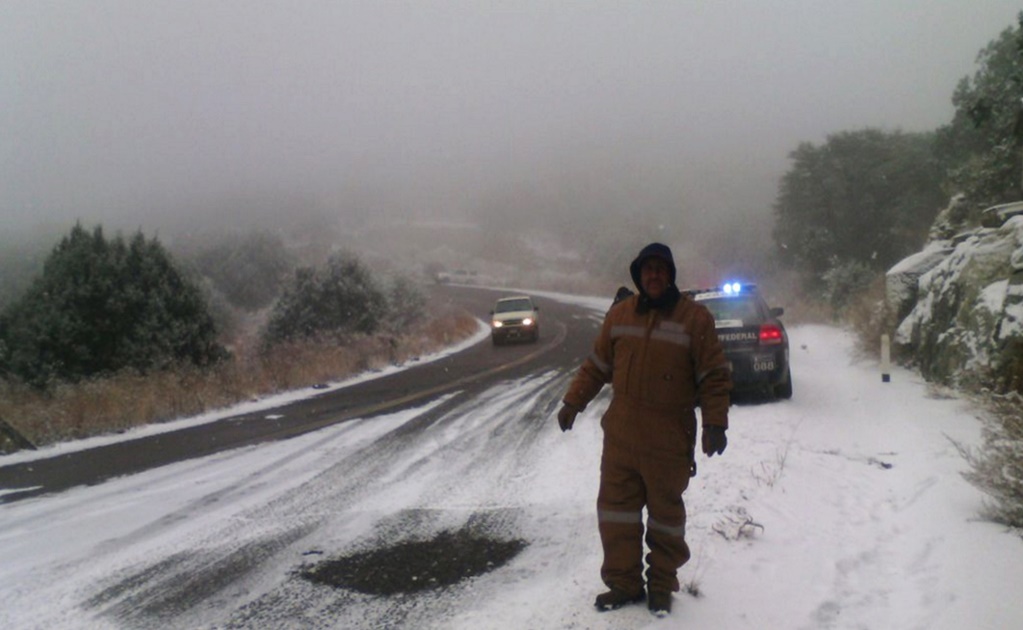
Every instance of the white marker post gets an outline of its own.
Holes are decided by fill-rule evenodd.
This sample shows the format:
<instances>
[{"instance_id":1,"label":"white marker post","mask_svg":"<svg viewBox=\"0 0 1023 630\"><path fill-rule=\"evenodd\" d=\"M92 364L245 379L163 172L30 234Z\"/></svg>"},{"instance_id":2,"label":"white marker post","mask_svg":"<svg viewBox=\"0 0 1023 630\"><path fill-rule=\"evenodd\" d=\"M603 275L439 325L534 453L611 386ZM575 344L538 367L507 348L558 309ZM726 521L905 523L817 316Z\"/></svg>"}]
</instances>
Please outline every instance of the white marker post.
<instances>
[{"instance_id":1,"label":"white marker post","mask_svg":"<svg viewBox=\"0 0 1023 630\"><path fill-rule=\"evenodd\" d=\"M886 383L890 382L890 339L888 334L883 334L881 337L881 362L882 382Z\"/></svg>"}]
</instances>

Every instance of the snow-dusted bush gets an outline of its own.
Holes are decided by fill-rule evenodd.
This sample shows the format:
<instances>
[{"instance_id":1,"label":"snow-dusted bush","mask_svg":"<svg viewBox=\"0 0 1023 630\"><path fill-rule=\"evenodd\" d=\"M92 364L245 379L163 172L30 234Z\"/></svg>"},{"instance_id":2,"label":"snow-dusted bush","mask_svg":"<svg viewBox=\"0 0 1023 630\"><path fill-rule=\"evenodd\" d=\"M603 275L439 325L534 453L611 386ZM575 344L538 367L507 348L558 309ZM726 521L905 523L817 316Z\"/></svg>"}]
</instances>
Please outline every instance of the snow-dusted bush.
<instances>
[{"instance_id":1,"label":"snow-dusted bush","mask_svg":"<svg viewBox=\"0 0 1023 630\"><path fill-rule=\"evenodd\" d=\"M856 295L866 290L876 278L878 274L864 263L857 261L841 261L836 258L832 260L832 265L822 276L824 287L824 297L829 306L837 312L842 312L850 303Z\"/></svg>"},{"instance_id":2,"label":"snow-dusted bush","mask_svg":"<svg viewBox=\"0 0 1023 630\"><path fill-rule=\"evenodd\" d=\"M263 346L268 347L279 343L327 338L337 341L351 336L378 333L399 334L414 324L424 319L426 298L419 286L408 277L398 274L380 279L354 254L342 253L331 257L323 267L298 269L291 284L286 287L281 297L272 309L263 337Z\"/></svg>"},{"instance_id":3,"label":"snow-dusted bush","mask_svg":"<svg viewBox=\"0 0 1023 630\"><path fill-rule=\"evenodd\" d=\"M399 333L412 325L424 319L427 300L419 285L405 275L397 275L388 280L385 293L387 300L388 313L386 319L386 328Z\"/></svg>"},{"instance_id":4,"label":"snow-dusted bush","mask_svg":"<svg viewBox=\"0 0 1023 630\"><path fill-rule=\"evenodd\" d=\"M264 336L264 345L271 346L279 342L328 337L339 339L354 334L372 334L380 327L387 310L387 298L368 268L354 255L342 253L332 256L323 268L301 268L296 271L292 284L286 288L271 313Z\"/></svg>"}]
</instances>

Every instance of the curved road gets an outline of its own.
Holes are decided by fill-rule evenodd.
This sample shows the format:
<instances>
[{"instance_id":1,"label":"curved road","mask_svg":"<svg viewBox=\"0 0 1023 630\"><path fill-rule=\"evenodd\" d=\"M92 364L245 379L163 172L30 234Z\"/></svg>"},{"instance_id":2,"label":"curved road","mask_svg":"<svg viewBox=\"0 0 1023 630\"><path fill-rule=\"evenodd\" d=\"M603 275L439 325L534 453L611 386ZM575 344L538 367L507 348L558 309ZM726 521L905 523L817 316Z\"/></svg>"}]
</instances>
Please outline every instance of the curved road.
<instances>
[{"instance_id":1,"label":"curved road","mask_svg":"<svg viewBox=\"0 0 1023 630\"><path fill-rule=\"evenodd\" d=\"M457 390L467 397L492 386L496 381L552 369L568 371L588 354L597 326L589 312L576 306L539 298L541 321L540 343L494 347L488 341L449 357L360 384L316 396L281 407L230 417L208 424L20 464L0 466L0 504L55 492L76 486L99 484L106 480L181 461L267 441L287 439L355 418L366 418L415 406ZM433 299L447 301L485 318L497 296L508 293L476 287L436 286Z\"/></svg>"}]
</instances>

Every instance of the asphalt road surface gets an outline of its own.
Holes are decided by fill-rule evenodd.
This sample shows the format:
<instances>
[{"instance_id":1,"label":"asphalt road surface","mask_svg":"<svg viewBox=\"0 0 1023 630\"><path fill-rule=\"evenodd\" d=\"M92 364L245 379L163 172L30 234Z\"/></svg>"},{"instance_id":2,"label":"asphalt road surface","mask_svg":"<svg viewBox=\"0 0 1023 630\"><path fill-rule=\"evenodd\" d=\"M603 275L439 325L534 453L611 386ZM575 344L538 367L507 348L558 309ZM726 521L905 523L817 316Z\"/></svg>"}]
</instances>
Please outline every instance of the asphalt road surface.
<instances>
[{"instance_id":1,"label":"asphalt road surface","mask_svg":"<svg viewBox=\"0 0 1023 630\"><path fill-rule=\"evenodd\" d=\"M418 405L457 390L463 398L488 388L500 380L550 370L568 371L587 355L596 330L594 320L578 307L540 298L541 334L540 342L493 346L488 341L441 360L403 370L395 374L320 395L271 410L225 418L217 422L30 462L0 467L0 490L8 491L0 497L0 504L64 490L75 486L100 484L105 480L261 442L287 439L355 418L365 418ZM448 301L485 319L496 298L508 292L476 288L443 285L435 287L432 299Z\"/></svg>"}]
</instances>

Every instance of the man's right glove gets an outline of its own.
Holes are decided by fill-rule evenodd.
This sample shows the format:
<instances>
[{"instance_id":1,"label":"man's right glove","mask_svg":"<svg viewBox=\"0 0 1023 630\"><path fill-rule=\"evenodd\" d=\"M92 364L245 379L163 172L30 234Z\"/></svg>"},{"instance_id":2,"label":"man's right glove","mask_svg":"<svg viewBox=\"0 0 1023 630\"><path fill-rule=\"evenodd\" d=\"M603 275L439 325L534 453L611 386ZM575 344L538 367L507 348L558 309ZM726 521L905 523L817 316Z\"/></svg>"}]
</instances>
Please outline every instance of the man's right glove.
<instances>
[{"instance_id":1,"label":"man's right glove","mask_svg":"<svg viewBox=\"0 0 1023 630\"><path fill-rule=\"evenodd\" d=\"M574 407L565 402L558 413L558 422L561 429L564 432L572 429L576 417L579 411Z\"/></svg>"},{"instance_id":2,"label":"man's right glove","mask_svg":"<svg viewBox=\"0 0 1023 630\"><path fill-rule=\"evenodd\" d=\"M707 456L711 457L715 454L722 454L727 446L726 428L714 425L704 425L702 432L702 450Z\"/></svg>"}]
</instances>

